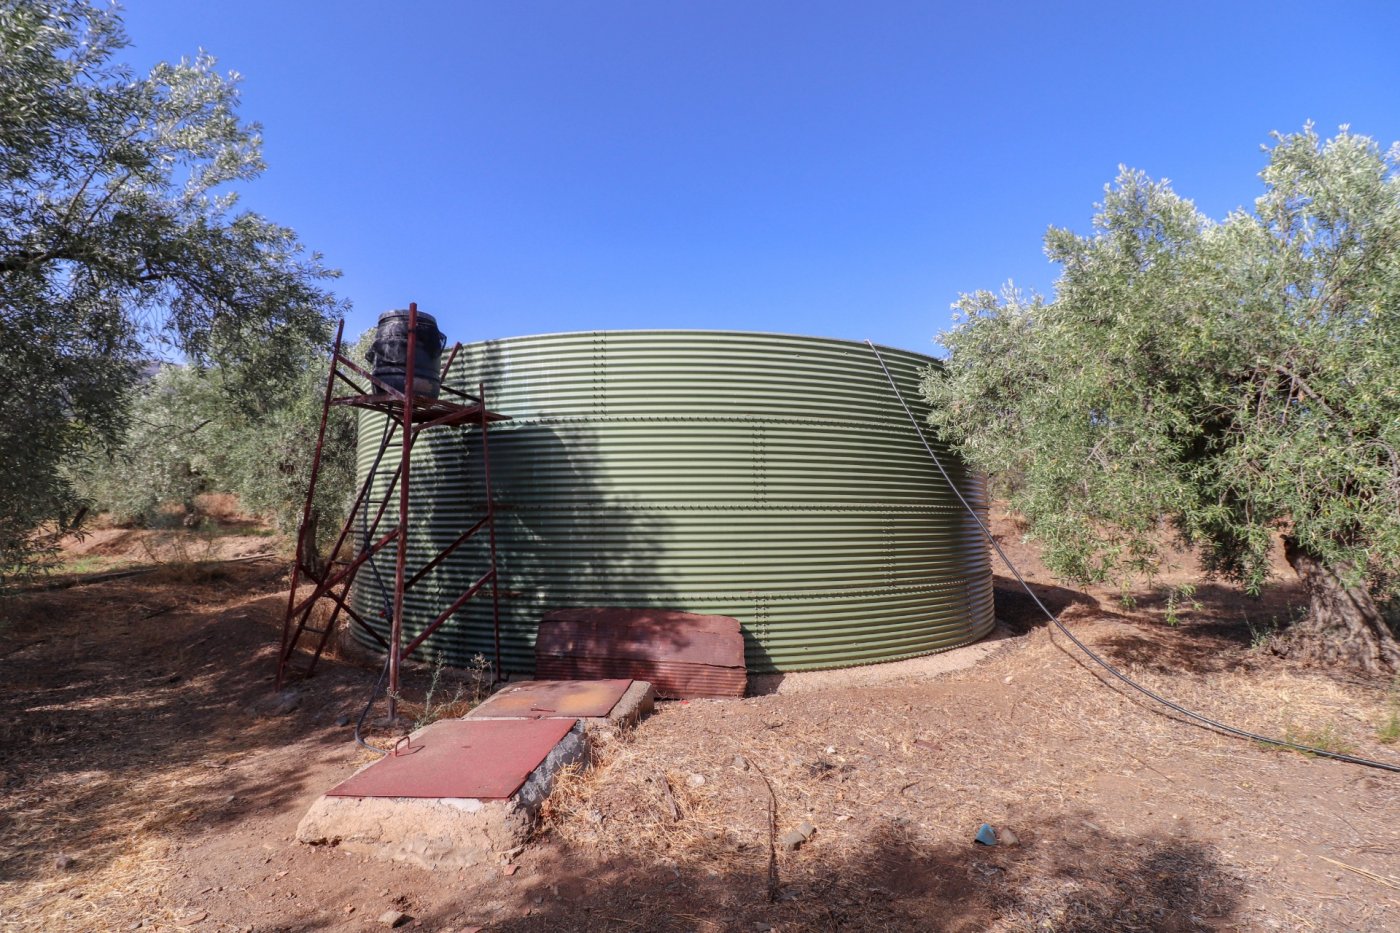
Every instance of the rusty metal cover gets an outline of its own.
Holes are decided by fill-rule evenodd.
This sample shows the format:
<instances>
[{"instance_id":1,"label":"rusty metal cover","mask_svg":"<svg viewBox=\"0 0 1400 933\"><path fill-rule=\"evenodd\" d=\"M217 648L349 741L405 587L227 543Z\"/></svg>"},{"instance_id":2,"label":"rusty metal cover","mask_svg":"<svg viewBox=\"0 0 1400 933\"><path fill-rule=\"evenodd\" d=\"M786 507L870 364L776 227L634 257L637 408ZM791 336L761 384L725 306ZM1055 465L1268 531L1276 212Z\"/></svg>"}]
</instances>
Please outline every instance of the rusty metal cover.
<instances>
[{"instance_id":1,"label":"rusty metal cover","mask_svg":"<svg viewBox=\"0 0 1400 933\"><path fill-rule=\"evenodd\" d=\"M471 712L471 718L509 717L524 718L606 718L632 683L632 679L606 679L601 680L544 680L526 681L506 686Z\"/></svg>"},{"instance_id":2,"label":"rusty metal cover","mask_svg":"<svg viewBox=\"0 0 1400 933\"><path fill-rule=\"evenodd\" d=\"M387 756L329 791L327 796L506 799L513 795L576 723L574 719L452 720L435 723Z\"/></svg>"},{"instance_id":3,"label":"rusty metal cover","mask_svg":"<svg viewBox=\"0 0 1400 933\"><path fill-rule=\"evenodd\" d=\"M658 697L670 699L742 697L746 689L746 671L662 661L638 661L622 659L570 658L544 655L537 658L537 674L562 679L584 679L625 676L652 684Z\"/></svg>"},{"instance_id":4,"label":"rusty metal cover","mask_svg":"<svg viewBox=\"0 0 1400 933\"><path fill-rule=\"evenodd\" d=\"M746 683L744 644L738 621L730 617L651 609L587 608L548 612L540 624L536 646L536 670L540 677L567 678L628 677L652 683L659 696L675 698L743 696Z\"/></svg>"}]
</instances>

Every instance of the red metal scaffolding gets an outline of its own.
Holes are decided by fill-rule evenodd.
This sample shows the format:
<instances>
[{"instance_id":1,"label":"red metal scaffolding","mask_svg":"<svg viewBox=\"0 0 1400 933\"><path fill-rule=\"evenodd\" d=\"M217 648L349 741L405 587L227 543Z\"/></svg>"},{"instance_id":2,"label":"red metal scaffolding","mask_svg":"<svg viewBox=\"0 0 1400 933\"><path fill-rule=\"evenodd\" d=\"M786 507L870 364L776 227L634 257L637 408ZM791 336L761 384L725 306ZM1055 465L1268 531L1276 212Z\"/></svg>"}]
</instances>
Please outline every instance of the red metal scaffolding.
<instances>
[{"instance_id":1,"label":"red metal scaffolding","mask_svg":"<svg viewBox=\"0 0 1400 933\"><path fill-rule=\"evenodd\" d=\"M490 423L509 418L487 409L484 383L475 398L444 385L441 390L464 400L455 402L413 394L418 306L410 304L403 392L390 386L342 353L343 319L336 332L307 496L297 536L297 546L277 668L277 688L284 684L300 639L308 632L317 639L304 675L311 675L342 612L383 648L388 656L388 698L390 719L395 716L401 663L470 599L489 586L492 604L495 671L500 672L500 637L493 498L491 492L488 436ZM430 429L449 426L480 427L485 500L483 517L409 577L406 566L411 480L411 452L420 434ZM378 411L389 419L383 438L325 563L317 559L312 519L328 418L333 405ZM483 531L488 535L489 564L482 574L424 629L403 646L404 594L462 545ZM391 545L396 547L393 584L382 589L390 635L387 641L349 603L349 592L362 566ZM381 459L397 438L401 448L400 461L377 507L369 502ZM323 628L309 625L315 604L329 598L335 605ZM363 512L366 526L350 559L339 557ZM398 519L394 527L381 534L378 529L397 491ZM443 380L462 345L455 343L440 373ZM297 600L298 587L314 582L312 594ZM336 396L337 383L344 383L354 394Z\"/></svg>"}]
</instances>

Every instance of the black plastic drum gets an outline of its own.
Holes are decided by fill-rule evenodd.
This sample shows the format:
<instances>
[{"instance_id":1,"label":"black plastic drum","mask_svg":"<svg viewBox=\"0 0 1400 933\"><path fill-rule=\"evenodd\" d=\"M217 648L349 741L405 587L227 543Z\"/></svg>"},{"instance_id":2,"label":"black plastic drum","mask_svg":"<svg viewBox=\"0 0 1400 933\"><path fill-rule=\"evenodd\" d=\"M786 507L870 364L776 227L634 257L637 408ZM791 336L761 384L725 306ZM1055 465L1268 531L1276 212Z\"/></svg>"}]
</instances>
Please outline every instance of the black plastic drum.
<instances>
[{"instance_id":1,"label":"black plastic drum","mask_svg":"<svg viewBox=\"0 0 1400 933\"><path fill-rule=\"evenodd\" d=\"M384 313L379 318L374 342L367 354L374 376L395 389L404 390L409 328L409 311L397 310ZM439 331L434 316L418 311L414 361L414 395L437 398L440 386L440 360L446 337Z\"/></svg>"}]
</instances>

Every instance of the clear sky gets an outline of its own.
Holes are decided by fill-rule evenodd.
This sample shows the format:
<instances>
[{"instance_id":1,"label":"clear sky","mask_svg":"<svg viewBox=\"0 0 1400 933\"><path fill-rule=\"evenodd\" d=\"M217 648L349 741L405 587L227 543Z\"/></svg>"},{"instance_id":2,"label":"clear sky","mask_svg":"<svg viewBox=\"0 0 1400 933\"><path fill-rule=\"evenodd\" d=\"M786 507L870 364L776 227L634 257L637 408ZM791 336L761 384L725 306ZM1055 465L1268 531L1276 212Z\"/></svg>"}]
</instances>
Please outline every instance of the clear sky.
<instances>
[{"instance_id":1,"label":"clear sky","mask_svg":"<svg viewBox=\"0 0 1400 933\"><path fill-rule=\"evenodd\" d=\"M244 190L244 205L291 227L345 274L333 287L354 304L350 328L369 327L380 312L415 301L461 341L552 331L627 328L745 329L865 339L930 353L959 293L1007 282L1048 292L1056 274L1040 250L1047 225L1088 230L1094 204L1121 162L1164 178L1214 217L1253 202L1270 130L1297 131L1310 118L1326 136L1343 123L1386 144L1400 139L1400 2L993 3L527 0L437 3L289 0L129 0L125 16L137 67L206 49L243 76L243 115L264 124L268 173Z\"/></svg>"}]
</instances>

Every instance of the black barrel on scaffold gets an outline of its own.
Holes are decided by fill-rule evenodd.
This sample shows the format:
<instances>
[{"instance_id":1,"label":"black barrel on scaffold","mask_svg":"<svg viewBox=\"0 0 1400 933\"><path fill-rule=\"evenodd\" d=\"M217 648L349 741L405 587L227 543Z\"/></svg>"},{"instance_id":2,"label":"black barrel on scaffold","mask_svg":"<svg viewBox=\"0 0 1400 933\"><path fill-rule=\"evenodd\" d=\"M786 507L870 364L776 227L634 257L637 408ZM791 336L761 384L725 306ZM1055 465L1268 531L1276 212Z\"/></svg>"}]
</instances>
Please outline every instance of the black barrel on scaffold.
<instances>
[{"instance_id":1,"label":"black barrel on scaffold","mask_svg":"<svg viewBox=\"0 0 1400 933\"><path fill-rule=\"evenodd\" d=\"M375 339L367 354L374 376L400 392L404 389L409 328L409 310L396 310L381 314L377 325ZM440 361L446 338L440 331L433 316L418 311L414 358L414 395L437 398L440 387Z\"/></svg>"}]
</instances>

